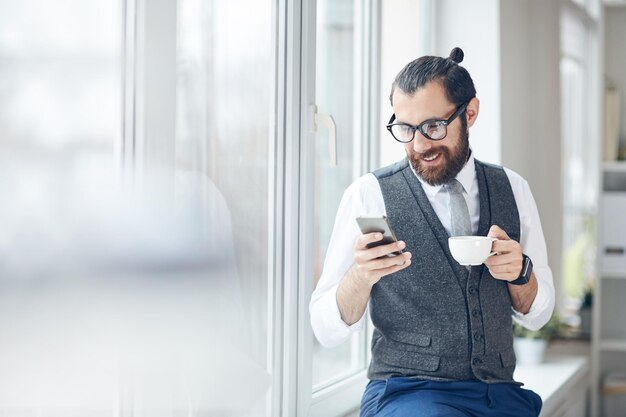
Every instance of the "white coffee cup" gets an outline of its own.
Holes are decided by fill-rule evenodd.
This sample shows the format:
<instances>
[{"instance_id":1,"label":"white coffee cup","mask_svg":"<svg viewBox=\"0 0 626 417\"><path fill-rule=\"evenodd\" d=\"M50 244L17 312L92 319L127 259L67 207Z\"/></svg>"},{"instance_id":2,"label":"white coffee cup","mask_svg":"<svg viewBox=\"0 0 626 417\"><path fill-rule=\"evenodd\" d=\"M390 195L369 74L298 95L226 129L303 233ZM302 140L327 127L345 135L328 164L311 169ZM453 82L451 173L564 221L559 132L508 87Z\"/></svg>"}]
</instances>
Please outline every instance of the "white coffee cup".
<instances>
[{"instance_id":1,"label":"white coffee cup","mask_svg":"<svg viewBox=\"0 0 626 417\"><path fill-rule=\"evenodd\" d=\"M462 265L481 265L488 257L496 254L496 252L491 252L492 243L496 240L495 238L482 236L457 236L448 238L449 247L452 255L457 262Z\"/></svg>"}]
</instances>

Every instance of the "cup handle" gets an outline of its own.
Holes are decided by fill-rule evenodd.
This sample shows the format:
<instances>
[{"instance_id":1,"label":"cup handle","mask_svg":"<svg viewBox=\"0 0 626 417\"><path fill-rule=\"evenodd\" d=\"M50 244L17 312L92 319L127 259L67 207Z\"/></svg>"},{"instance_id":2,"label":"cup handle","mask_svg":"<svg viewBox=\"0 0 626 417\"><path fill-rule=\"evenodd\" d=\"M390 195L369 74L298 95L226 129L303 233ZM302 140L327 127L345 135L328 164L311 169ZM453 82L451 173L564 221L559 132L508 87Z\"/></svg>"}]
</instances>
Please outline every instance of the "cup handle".
<instances>
[{"instance_id":1,"label":"cup handle","mask_svg":"<svg viewBox=\"0 0 626 417\"><path fill-rule=\"evenodd\" d=\"M490 257L495 255L499 255L499 253L498 252L492 252L487 256ZM492 242L492 243L496 241L497 240L499 239L496 238L491 238Z\"/></svg>"}]
</instances>

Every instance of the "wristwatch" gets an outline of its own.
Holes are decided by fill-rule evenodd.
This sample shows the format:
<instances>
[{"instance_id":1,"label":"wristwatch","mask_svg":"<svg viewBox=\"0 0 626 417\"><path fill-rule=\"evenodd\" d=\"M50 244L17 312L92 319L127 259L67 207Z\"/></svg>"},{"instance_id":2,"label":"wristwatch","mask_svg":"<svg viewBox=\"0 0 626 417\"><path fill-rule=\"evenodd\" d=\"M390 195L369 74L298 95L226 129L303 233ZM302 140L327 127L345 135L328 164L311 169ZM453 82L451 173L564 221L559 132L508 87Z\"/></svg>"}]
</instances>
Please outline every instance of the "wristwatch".
<instances>
[{"instance_id":1,"label":"wristwatch","mask_svg":"<svg viewBox=\"0 0 626 417\"><path fill-rule=\"evenodd\" d=\"M528 283L532 272L533 266L531 259L527 255L523 254L523 264L521 272L519 277L513 281L509 281L509 284L516 285L523 285Z\"/></svg>"}]
</instances>

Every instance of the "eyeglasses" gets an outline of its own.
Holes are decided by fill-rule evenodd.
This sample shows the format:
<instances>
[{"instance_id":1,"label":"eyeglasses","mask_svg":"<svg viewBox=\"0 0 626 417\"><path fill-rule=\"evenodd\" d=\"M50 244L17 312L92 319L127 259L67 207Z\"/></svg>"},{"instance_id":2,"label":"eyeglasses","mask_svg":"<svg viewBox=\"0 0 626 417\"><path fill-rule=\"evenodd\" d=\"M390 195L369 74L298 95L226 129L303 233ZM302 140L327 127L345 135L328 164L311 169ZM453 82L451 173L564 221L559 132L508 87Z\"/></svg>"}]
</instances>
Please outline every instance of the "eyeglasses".
<instances>
[{"instance_id":1,"label":"eyeglasses","mask_svg":"<svg viewBox=\"0 0 626 417\"><path fill-rule=\"evenodd\" d=\"M458 107L454 113L446 120L433 119L425 121L420 124L415 126L405 123L393 123L396 118L395 114L392 115L386 127L393 137L396 140L402 143L409 143L414 139L415 133L418 129L424 137L430 140L436 141L444 139L447 134L447 126L465 110L469 102L468 101Z\"/></svg>"}]
</instances>

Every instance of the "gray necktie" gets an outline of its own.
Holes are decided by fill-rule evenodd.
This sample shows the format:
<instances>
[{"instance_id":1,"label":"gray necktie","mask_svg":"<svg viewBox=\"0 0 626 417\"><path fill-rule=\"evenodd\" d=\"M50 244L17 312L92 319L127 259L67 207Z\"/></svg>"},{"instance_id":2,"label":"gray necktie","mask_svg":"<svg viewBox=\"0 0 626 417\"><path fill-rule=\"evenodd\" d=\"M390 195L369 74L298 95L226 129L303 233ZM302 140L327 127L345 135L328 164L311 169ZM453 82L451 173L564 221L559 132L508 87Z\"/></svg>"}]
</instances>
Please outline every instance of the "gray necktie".
<instances>
[{"instance_id":1,"label":"gray necktie","mask_svg":"<svg viewBox=\"0 0 626 417\"><path fill-rule=\"evenodd\" d=\"M445 185L445 187L450 196L451 226L452 236L467 236L472 235L472 232L468 207L463 194L463 187L459 181L454 179Z\"/></svg>"}]
</instances>

